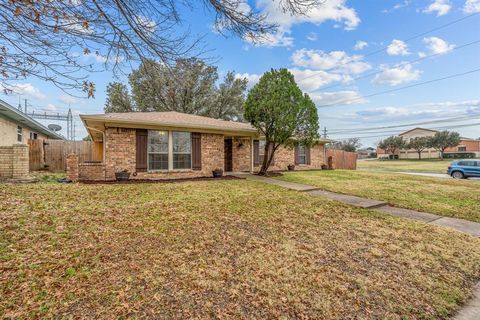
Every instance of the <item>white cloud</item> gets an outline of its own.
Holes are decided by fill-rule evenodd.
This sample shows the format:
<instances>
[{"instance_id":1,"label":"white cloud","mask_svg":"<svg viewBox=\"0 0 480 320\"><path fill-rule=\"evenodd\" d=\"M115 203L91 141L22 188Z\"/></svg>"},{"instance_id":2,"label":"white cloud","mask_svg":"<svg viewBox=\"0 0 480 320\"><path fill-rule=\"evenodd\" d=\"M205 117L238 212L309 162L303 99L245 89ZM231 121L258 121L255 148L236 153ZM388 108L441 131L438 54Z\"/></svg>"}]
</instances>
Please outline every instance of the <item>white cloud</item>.
<instances>
[{"instance_id":1,"label":"white cloud","mask_svg":"<svg viewBox=\"0 0 480 320\"><path fill-rule=\"evenodd\" d=\"M248 88L250 88L254 86L259 80L261 76L261 75L256 74L242 73L244 74L237 73L236 75L235 73L235 78L246 78L248 81Z\"/></svg>"},{"instance_id":2,"label":"white cloud","mask_svg":"<svg viewBox=\"0 0 480 320\"><path fill-rule=\"evenodd\" d=\"M317 34L315 32L311 32L306 36L307 40L314 41L318 40L317 39Z\"/></svg>"},{"instance_id":3,"label":"white cloud","mask_svg":"<svg viewBox=\"0 0 480 320\"><path fill-rule=\"evenodd\" d=\"M325 71L321 70L308 70L310 69L303 70L295 69L288 69L294 76L296 81L300 88L304 91L312 91L316 90L325 85L335 81L347 81L350 79L345 76L333 73L329 73Z\"/></svg>"},{"instance_id":4,"label":"white cloud","mask_svg":"<svg viewBox=\"0 0 480 320\"><path fill-rule=\"evenodd\" d=\"M391 68L386 65L381 65L380 68L382 72L376 75L372 81L373 84L387 84L393 86L395 86L405 82L413 81L419 79L422 71L414 69L411 64L401 64L403 65L398 65Z\"/></svg>"},{"instance_id":5,"label":"white cloud","mask_svg":"<svg viewBox=\"0 0 480 320\"><path fill-rule=\"evenodd\" d=\"M400 2L396 4L390 9L388 9L382 10L383 13L387 13L392 12L399 9L409 6L411 3L411 1L409 0L405 0L402 2Z\"/></svg>"},{"instance_id":6,"label":"white cloud","mask_svg":"<svg viewBox=\"0 0 480 320\"><path fill-rule=\"evenodd\" d=\"M377 108L373 108L360 110L353 113L345 113L340 115L342 120L351 121L356 123L363 122L376 122L395 121L397 124L399 120L408 121L414 121L431 120L437 118L451 118L451 117L476 115L480 114L480 100L471 100L469 101L428 103L423 103L400 107L394 106L389 106ZM445 126L449 123L440 123L436 126Z\"/></svg>"},{"instance_id":7,"label":"white cloud","mask_svg":"<svg viewBox=\"0 0 480 320\"><path fill-rule=\"evenodd\" d=\"M480 0L467 0L463 8L464 13L470 14L473 13L480 12Z\"/></svg>"},{"instance_id":8,"label":"white cloud","mask_svg":"<svg viewBox=\"0 0 480 320\"><path fill-rule=\"evenodd\" d=\"M45 111L55 111L59 109L53 104L49 103L49 105L48 103L45 109L47 110Z\"/></svg>"},{"instance_id":9,"label":"white cloud","mask_svg":"<svg viewBox=\"0 0 480 320\"><path fill-rule=\"evenodd\" d=\"M346 0L336 0L322 1L315 7L311 9L303 15L299 15L295 16L282 11L279 5L278 1L264 0L257 0L256 6L259 10L267 15L266 21L278 25L278 29L275 34L264 37L257 45L263 45L271 47L280 46L293 46L293 39L290 35L292 26L296 24L307 23L312 23L318 25L330 20L343 24L345 30L353 30L359 25L360 19L357 15L355 9L346 6ZM245 40L252 43L252 39L247 39Z\"/></svg>"},{"instance_id":10,"label":"white cloud","mask_svg":"<svg viewBox=\"0 0 480 320\"><path fill-rule=\"evenodd\" d=\"M400 55L404 56L410 54L410 53L408 50L408 46L405 42L400 40L394 39L391 43L387 48L387 53L390 55Z\"/></svg>"},{"instance_id":11,"label":"white cloud","mask_svg":"<svg viewBox=\"0 0 480 320\"><path fill-rule=\"evenodd\" d=\"M337 91L335 92L319 92L310 94L310 96L315 103L318 107L334 105L336 104L341 105L362 104L368 101L360 95L357 91Z\"/></svg>"},{"instance_id":12,"label":"white cloud","mask_svg":"<svg viewBox=\"0 0 480 320\"><path fill-rule=\"evenodd\" d=\"M354 50L362 50L367 47L368 47L368 43L364 41L357 41L355 45L354 46Z\"/></svg>"},{"instance_id":13,"label":"white cloud","mask_svg":"<svg viewBox=\"0 0 480 320\"><path fill-rule=\"evenodd\" d=\"M345 51L337 51L325 52L321 50L311 50L303 48L294 52L291 57L293 64L298 67L310 68L317 70L332 70L336 72L345 72L355 74L359 74L371 69L371 65L364 61L363 60L363 56L359 55L353 55L349 56Z\"/></svg>"},{"instance_id":14,"label":"white cloud","mask_svg":"<svg viewBox=\"0 0 480 320\"><path fill-rule=\"evenodd\" d=\"M58 100L66 104L72 104L77 102L77 101L74 97L67 95L63 95L59 97Z\"/></svg>"},{"instance_id":15,"label":"white cloud","mask_svg":"<svg viewBox=\"0 0 480 320\"><path fill-rule=\"evenodd\" d=\"M18 83L20 84L9 85L5 85L6 89L10 90L15 94L30 96L30 97L42 100L46 98L45 94L41 92L41 90L37 88L30 83Z\"/></svg>"},{"instance_id":16,"label":"white cloud","mask_svg":"<svg viewBox=\"0 0 480 320\"><path fill-rule=\"evenodd\" d=\"M429 38L424 38L423 41L426 45L431 54L443 54L447 53L451 51L455 48L455 45L451 44L450 44L446 41L440 38L436 37L427 37Z\"/></svg>"},{"instance_id":17,"label":"white cloud","mask_svg":"<svg viewBox=\"0 0 480 320\"><path fill-rule=\"evenodd\" d=\"M450 11L451 7L449 0L435 0L423 11L426 13L435 13L436 11L437 16L442 16L446 14Z\"/></svg>"}]
</instances>

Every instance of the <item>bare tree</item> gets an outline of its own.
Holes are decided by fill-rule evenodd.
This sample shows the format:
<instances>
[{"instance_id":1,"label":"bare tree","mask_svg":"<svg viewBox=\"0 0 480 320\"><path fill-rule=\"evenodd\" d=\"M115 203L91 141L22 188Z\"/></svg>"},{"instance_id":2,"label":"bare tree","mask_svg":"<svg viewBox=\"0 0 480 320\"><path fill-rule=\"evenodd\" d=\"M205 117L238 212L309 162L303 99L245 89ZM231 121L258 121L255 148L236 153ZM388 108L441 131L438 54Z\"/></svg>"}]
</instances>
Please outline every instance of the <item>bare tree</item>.
<instances>
[{"instance_id":1,"label":"bare tree","mask_svg":"<svg viewBox=\"0 0 480 320\"><path fill-rule=\"evenodd\" d=\"M208 0L198 1L148 0L138 1L116 0L58 0L42 1L20 0L8 0L0 2L0 84L5 92L10 92L16 81L32 76L51 82L67 92L80 89L90 97L94 95L95 85L89 78L90 73L110 68L115 72L121 72L121 66L151 59L157 60L167 65L179 58L190 56L199 56L203 51L200 38L190 38L188 28L184 27L181 11L206 9L214 14L214 24L218 30L224 34L230 34L255 41L276 30L277 25L266 20L266 15L250 7L242 0ZM321 0L270 0L277 2L282 10L293 15L307 14L310 9L320 4ZM88 61L85 57L91 57L103 63L100 67Z\"/></svg>"}]
</instances>

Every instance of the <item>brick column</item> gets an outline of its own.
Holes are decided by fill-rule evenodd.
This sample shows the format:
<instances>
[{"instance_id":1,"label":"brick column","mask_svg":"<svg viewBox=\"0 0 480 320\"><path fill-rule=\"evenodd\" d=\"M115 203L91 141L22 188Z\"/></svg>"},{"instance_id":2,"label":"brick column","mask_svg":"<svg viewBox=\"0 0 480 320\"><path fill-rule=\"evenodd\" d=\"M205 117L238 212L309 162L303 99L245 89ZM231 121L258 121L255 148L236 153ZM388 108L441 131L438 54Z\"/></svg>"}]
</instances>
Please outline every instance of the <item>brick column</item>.
<instances>
[{"instance_id":1,"label":"brick column","mask_svg":"<svg viewBox=\"0 0 480 320\"><path fill-rule=\"evenodd\" d=\"M78 181L79 173L79 160L78 155L74 154L68 154L66 160L67 171L66 173L67 179L72 181L74 182Z\"/></svg>"},{"instance_id":2,"label":"brick column","mask_svg":"<svg viewBox=\"0 0 480 320\"><path fill-rule=\"evenodd\" d=\"M12 147L12 179L23 179L29 177L29 149L28 145L24 144L14 144Z\"/></svg>"}]
</instances>

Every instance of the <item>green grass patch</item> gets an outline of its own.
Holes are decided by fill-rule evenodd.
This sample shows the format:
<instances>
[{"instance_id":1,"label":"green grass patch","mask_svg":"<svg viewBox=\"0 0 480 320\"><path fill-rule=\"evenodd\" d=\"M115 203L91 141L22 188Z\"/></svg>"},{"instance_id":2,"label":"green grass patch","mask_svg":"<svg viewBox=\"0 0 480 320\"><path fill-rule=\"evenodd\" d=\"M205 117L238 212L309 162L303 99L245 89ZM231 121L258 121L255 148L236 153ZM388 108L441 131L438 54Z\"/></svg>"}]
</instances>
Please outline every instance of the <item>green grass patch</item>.
<instances>
[{"instance_id":1,"label":"green grass patch","mask_svg":"<svg viewBox=\"0 0 480 320\"><path fill-rule=\"evenodd\" d=\"M334 170L332 171L288 172L278 179L317 186L325 190L385 201L395 206L457 218L480 222L480 181L465 181L449 179L444 179L376 172Z\"/></svg>"},{"instance_id":2,"label":"green grass patch","mask_svg":"<svg viewBox=\"0 0 480 320\"><path fill-rule=\"evenodd\" d=\"M455 231L397 218L265 184L241 180L192 182L169 184L94 185L41 183L24 185L0 184L0 314L2 318L231 318L298 318L445 319L468 298L474 284L480 279L480 240Z\"/></svg>"},{"instance_id":3,"label":"green grass patch","mask_svg":"<svg viewBox=\"0 0 480 320\"><path fill-rule=\"evenodd\" d=\"M442 173L446 173L448 167L453 160L451 159L446 160L434 159L427 159L417 160L409 159L407 160L359 160L357 163L357 169L360 170L387 171L398 171L421 172Z\"/></svg>"}]
</instances>

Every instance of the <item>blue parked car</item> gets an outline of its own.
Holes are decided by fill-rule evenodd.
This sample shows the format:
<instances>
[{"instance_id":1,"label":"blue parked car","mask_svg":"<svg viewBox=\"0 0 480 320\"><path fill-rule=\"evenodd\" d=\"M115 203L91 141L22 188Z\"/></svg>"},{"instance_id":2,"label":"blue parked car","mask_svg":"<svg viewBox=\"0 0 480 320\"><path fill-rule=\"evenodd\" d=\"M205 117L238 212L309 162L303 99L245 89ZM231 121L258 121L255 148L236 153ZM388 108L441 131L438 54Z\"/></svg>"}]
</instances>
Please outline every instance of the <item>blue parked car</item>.
<instances>
[{"instance_id":1,"label":"blue parked car","mask_svg":"<svg viewBox=\"0 0 480 320\"><path fill-rule=\"evenodd\" d=\"M463 160L457 160L452 162L448 169L447 173L451 176L456 179L462 179L470 177L480 177L480 160L472 159L467 159Z\"/></svg>"}]
</instances>

